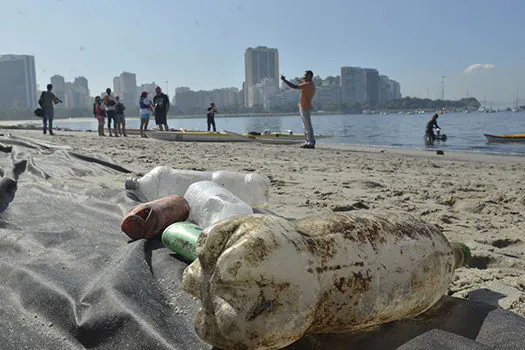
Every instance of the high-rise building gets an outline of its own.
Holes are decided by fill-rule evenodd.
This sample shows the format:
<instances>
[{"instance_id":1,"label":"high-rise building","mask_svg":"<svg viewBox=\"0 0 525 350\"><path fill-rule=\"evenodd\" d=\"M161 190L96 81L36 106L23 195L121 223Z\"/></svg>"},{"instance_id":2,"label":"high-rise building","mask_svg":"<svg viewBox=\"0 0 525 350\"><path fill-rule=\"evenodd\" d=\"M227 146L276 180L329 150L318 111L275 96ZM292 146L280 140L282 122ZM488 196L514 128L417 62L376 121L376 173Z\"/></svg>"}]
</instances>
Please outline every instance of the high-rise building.
<instances>
[{"instance_id":1,"label":"high-rise building","mask_svg":"<svg viewBox=\"0 0 525 350\"><path fill-rule=\"evenodd\" d=\"M248 48L245 52L245 81L247 87L245 97L245 105L248 107L253 107L254 97L254 86L259 83L260 83L266 78L272 79L278 91L279 85L279 59L278 50L275 48L270 48L262 46L260 46L253 48Z\"/></svg>"},{"instance_id":2,"label":"high-rise building","mask_svg":"<svg viewBox=\"0 0 525 350\"><path fill-rule=\"evenodd\" d=\"M0 108L32 109L36 107L38 99L37 94L37 88L34 56L26 55L2 55L0 59Z\"/></svg>"},{"instance_id":3,"label":"high-rise building","mask_svg":"<svg viewBox=\"0 0 525 350\"><path fill-rule=\"evenodd\" d=\"M393 84L392 80L387 77L389 76L384 75L380 75L379 78L379 102L382 103L392 100L393 100Z\"/></svg>"},{"instance_id":4,"label":"high-rise building","mask_svg":"<svg viewBox=\"0 0 525 350\"><path fill-rule=\"evenodd\" d=\"M80 77L76 77L73 83L76 87L83 88L87 90L89 90L88 84L88 80L85 77L81 76Z\"/></svg>"},{"instance_id":5,"label":"high-rise building","mask_svg":"<svg viewBox=\"0 0 525 350\"><path fill-rule=\"evenodd\" d=\"M136 75L134 73L124 72L119 75L120 81L120 98L122 102L129 106L134 106L138 105L138 100Z\"/></svg>"},{"instance_id":6,"label":"high-rise building","mask_svg":"<svg viewBox=\"0 0 525 350\"><path fill-rule=\"evenodd\" d=\"M366 101L369 105L374 106L379 102L379 73L377 69L365 68L366 78L366 89L367 97Z\"/></svg>"},{"instance_id":7,"label":"high-rise building","mask_svg":"<svg viewBox=\"0 0 525 350\"><path fill-rule=\"evenodd\" d=\"M115 96L120 96L121 92L120 83L120 77L114 77L113 80L113 92Z\"/></svg>"},{"instance_id":8,"label":"high-rise building","mask_svg":"<svg viewBox=\"0 0 525 350\"><path fill-rule=\"evenodd\" d=\"M153 97L156 93L155 94L155 89L158 85L154 82L150 83L144 83L137 87L137 93L136 100L138 101L140 97L140 94L144 91L148 92L150 98L154 98Z\"/></svg>"},{"instance_id":9,"label":"high-rise building","mask_svg":"<svg viewBox=\"0 0 525 350\"><path fill-rule=\"evenodd\" d=\"M341 103L345 104L364 103L367 101L366 76L365 70L359 67L341 67L340 83L341 87Z\"/></svg>"},{"instance_id":10,"label":"high-rise building","mask_svg":"<svg viewBox=\"0 0 525 350\"><path fill-rule=\"evenodd\" d=\"M63 76L59 75L55 75L50 78L50 81L53 86L53 91L56 96L65 101L66 93L66 89L65 80ZM61 108L65 107L65 104L57 104L56 106L57 108Z\"/></svg>"},{"instance_id":11,"label":"high-rise building","mask_svg":"<svg viewBox=\"0 0 525 350\"><path fill-rule=\"evenodd\" d=\"M392 80L393 88L393 99L398 100L396 99L401 99L402 97L401 93L400 86L399 82Z\"/></svg>"}]
</instances>

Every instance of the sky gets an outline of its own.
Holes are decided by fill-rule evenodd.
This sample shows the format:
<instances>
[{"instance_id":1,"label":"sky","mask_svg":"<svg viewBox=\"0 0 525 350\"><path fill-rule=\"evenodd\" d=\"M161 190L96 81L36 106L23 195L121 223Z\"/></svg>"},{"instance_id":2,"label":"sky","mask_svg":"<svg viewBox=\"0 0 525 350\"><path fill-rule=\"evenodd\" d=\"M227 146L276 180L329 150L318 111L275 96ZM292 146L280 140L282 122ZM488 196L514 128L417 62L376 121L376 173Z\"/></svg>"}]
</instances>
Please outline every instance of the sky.
<instances>
[{"instance_id":1,"label":"sky","mask_svg":"<svg viewBox=\"0 0 525 350\"><path fill-rule=\"evenodd\" d=\"M244 53L247 47L264 46L279 48L280 72L291 77L299 76L308 68L319 76L338 75L341 66L358 66L375 69L400 82L403 96L429 97L434 99L441 96L441 80L444 75L445 99L457 99L469 96L499 104L514 105L519 88L521 104L525 104L525 19L525 1L513 0L395 0L264 0L158 0L154 1L70 0L0 0L0 34L0 55L10 53L35 55L37 82L43 88L53 74L61 74L70 82L77 76L86 76L93 96L112 86L112 78L124 71L136 72L138 84L154 81L172 96L177 86L187 86L194 90L227 87L241 88L244 77Z\"/></svg>"}]
</instances>

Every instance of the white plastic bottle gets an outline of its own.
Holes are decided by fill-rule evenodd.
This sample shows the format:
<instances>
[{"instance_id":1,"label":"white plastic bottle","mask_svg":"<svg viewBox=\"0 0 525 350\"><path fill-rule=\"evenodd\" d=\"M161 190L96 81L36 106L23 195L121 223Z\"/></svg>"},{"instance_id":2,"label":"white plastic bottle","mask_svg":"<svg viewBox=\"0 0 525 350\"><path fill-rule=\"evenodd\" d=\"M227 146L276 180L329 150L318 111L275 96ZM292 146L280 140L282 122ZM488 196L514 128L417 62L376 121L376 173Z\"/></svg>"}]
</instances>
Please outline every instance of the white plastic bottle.
<instances>
[{"instance_id":1,"label":"white plastic bottle","mask_svg":"<svg viewBox=\"0 0 525 350\"><path fill-rule=\"evenodd\" d=\"M151 201L171 195L176 195L183 196L189 186L193 183L205 180L211 180L212 172L176 169L166 166L158 166L140 178L131 178L126 180L125 185L126 189L135 191L141 201Z\"/></svg>"},{"instance_id":2,"label":"white plastic bottle","mask_svg":"<svg viewBox=\"0 0 525 350\"><path fill-rule=\"evenodd\" d=\"M233 194L228 190L211 181L201 181L191 184L184 195L184 197L190 206L190 211L189 220L197 224L204 229L218 222L231 217L239 215L254 214L251 207Z\"/></svg>"},{"instance_id":3,"label":"white plastic bottle","mask_svg":"<svg viewBox=\"0 0 525 350\"><path fill-rule=\"evenodd\" d=\"M246 174L238 172L224 170L212 172L212 181L227 189L243 201L253 207L263 208L267 206L269 199L269 193L271 184L269 177L256 173L250 173Z\"/></svg>"}]
</instances>

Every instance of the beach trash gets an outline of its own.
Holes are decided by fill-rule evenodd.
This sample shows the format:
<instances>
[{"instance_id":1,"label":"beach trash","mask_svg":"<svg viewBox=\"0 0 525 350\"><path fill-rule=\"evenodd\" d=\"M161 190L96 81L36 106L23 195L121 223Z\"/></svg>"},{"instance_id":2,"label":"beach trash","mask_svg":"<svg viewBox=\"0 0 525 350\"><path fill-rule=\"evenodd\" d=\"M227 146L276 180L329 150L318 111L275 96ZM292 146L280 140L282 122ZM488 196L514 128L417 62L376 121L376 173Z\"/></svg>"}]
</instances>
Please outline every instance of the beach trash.
<instances>
[{"instance_id":1,"label":"beach trash","mask_svg":"<svg viewBox=\"0 0 525 350\"><path fill-rule=\"evenodd\" d=\"M293 343L307 333L330 333L354 331L393 321L415 317L435 305L446 292L452 281L454 270L468 263L470 253L466 245L449 242L437 227L406 214L363 211L357 211L347 214L332 213L291 221L275 216L257 214L237 217L222 221L201 232L197 245L197 258L183 273L183 289L201 301L202 306L194 320L195 330L201 339L221 349L279 349Z\"/></svg>"},{"instance_id":2,"label":"beach trash","mask_svg":"<svg viewBox=\"0 0 525 350\"><path fill-rule=\"evenodd\" d=\"M183 196L192 183L209 180L215 182L228 190L252 207L265 207L269 200L269 193L271 185L269 177L256 173L244 173L222 170L213 172L209 171L201 171L176 169L166 166L160 166L155 168L140 178L135 177L127 179L125 183L126 189L133 191L141 201L145 202L165 197L169 195L176 195Z\"/></svg>"},{"instance_id":3,"label":"beach trash","mask_svg":"<svg viewBox=\"0 0 525 350\"><path fill-rule=\"evenodd\" d=\"M124 218L121 224L121 230L134 240L144 238L149 239L159 235L171 224L184 221L188 218L190 208L187 202L182 196L172 195L164 198L141 204L133 208Z\"/></svg>"},{"instance_id":4,"label":"beach trash","mask_svg":"<svg viewBox=\"0 0 525 350\"><path fill-rule=\"evenodd\" d=\"M197 224L203 229L225 219L239 215L253 214L253 209L247 204L233 194L228 190L211 181L202 181L192 184L184 195L184 196L190 207L189 221Z\"/></svg>"},{"instance_id":5,"label":"beach trash","mask_svg":"<svg viewBox=\"0 0 525 350\"><path fill-rule=\"evenodd\" d=\"M179 255L189 262L196 260L196 246L199 235L201 233L202 229L195 224L188 222L177 222L167 227L162 234L162 242L165 247Z\"/></svg>"},{"instance_id":6,"label":"beach trash","mask_svg":"<svg viewBox=\"0 0 525 350\"><path fill-rule=\"evenodd\" d=\"M224 170L212 172L212 181L227 189L250 206L262 208L267 207L269 200L269 195L271 184L270 179L266 176L256 173L251 173L245 174L237 172Z\"/></svg>"},{"instance_id":7,"label":"beach trash","mask_svg":"<svg viewBox=\"0 0 525 350\"><path fill-rule=\"evenodd\" d=\"M126 189L135 191L141 201L150 201L172 195L176 195L183 196L189 186L193 183L205 180L211 180L212 174L211 172L175 169L167 166L160 166L155 168L140 178L130 178L126 180L125 185Z\"/></svg>"}]
</instances>

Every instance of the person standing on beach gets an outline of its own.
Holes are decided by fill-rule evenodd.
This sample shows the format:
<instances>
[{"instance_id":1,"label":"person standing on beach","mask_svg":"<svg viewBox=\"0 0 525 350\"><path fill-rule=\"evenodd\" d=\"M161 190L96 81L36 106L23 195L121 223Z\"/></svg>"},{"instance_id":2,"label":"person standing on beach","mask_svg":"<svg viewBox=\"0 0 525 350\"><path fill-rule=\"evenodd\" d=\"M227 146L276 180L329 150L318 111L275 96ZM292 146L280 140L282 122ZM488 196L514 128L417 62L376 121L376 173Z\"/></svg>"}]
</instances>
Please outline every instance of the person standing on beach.
<instances>
[{"instance_id":1,"label":"person standing on beach","mask_svg":"<svg viewBox=\"0 0 525 350\"><path fill-rule=\"evenodd\" d=\"M126 108L125 106L120 100L119 96L115 96L116 101L115 110L118 134L122 135L126 137L127 135L125 127L125 116L124 112Z\"/></svg>"},{"instance_id":2,"label":"person standing on beach","mask_svg":"<svg viewBox=\"0 0 525 350\"><path fill-rule=\"evenodd\" d=\"M43 92L39 99L38 103L42 108L44 113L43 118L43 134L47 133L48 122L49 124L49 134L54 136L52 127L54 116L54 108L55 104L63 102L58 98L56 97L52 91L53 87L52 84L47 84L47 91Z\"/></svg>"},{"instance_id":3,"label":"person standing on beach","mask_svg":"<svg viewBox=\"0 0 525 350\"><path fill-rule=\"evenodd\" d=\"M153 105L149 99L148 97L148 93L145 91L143 91L140 98L139 103L139 108L140 123L141 121L140 128L140 133L141 137L147 137L145 133L147 131L149 120L151 113L153 110Z\"/></svg>"},{"instance_id":4,"label":"person standing on beach","mask_svg":"<svg viewBox=\"0 0 525 350\"><path fill-rule=\"evenodd\" d=\"M104 111L102 107L102 101L100 97L96 95L95 100L95 102L93 107L93 111L94 115L98 122L98 135L101 136L105 136L104 131L104 126L105 120Z\"/></svg>"},{"instance_id":5,"label":"person standing on beach","mask_svg":"<svg viewBox=\"0 0 525 350\"><path fill-rule=\"evenodd\" d=\"M313 129L311 121L312 100L315 94L315 84L313 81L313 73L311 70L307 70L304 74L303 78L298 85L294 84L287 80L285 76L281 74L281 80L292 89L300 89L300 101L299 105L305 133L306 142L300 148L315 149L315 142Z\"/></svg>"},{"instance_id":6,"label":"person standing on beach","mask_svg":"<svg viewBox=\"0 0 525 350\"><path fill-rule=\"evenodd\" d=\"M115 107L116 103L115 99L111 93L111 89L107 87L106 92L106 96L104 96L104 103L108 120L108 126L109 134L110 138L112 136L111 127L111 121L113 121L114 131L116 137L118 136L117 129L116 120Z\"/></svg>"},{"instance_id":7,"label":"person standing on beach","mask_svg":"<svg viewBox=\"0 0 525 350\"><path fill-rule=\"evenodd\" d=\"M163 130L168 131L167 119L167 115L170 107L170 103L169 98L166 94L163 94L160 87L155 87L156 94L153 100L153 102L155 109L154 114L155 112L155 121L157 125L161 131Z\"/></svg>"},{"instance_id":8,"label":"person standing on beach","mask_svg":"<svg viewBox=\"0 0 525 350\"><path fill-rule=\"evenodd\" d=\"M216 126L214 117L216 113L218 113L214 103L212 102L210 105L210 106L207 111L207 130L209 133L212 125L213 127L213 132L216 132Z\"/></svg>"}]
</instances>

